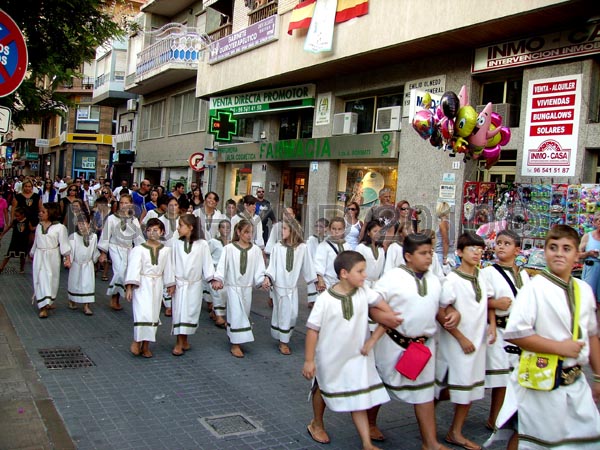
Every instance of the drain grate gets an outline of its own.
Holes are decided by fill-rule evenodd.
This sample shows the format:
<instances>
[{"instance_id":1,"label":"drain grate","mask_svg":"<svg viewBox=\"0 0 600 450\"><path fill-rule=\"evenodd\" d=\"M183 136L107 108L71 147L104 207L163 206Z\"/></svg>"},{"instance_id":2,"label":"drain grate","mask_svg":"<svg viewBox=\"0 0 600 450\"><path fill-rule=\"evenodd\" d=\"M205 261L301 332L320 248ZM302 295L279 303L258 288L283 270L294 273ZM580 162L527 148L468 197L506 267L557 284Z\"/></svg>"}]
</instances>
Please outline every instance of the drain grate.
<instances>
[{"instance_id":1,"label":"drain grate","mask_svg":"<svg viewBox=\"0 0 600 450\"><path fill-rule=\"evenodd\" d=\"M256 423L251 419L241 414L230 414L227 415L199 418L200 423L212 433L215 437L225 437L236 436L255 433L264 431L261 426Z\"/></svg>"},{"instance_id":2,"label":"drain grate","mask_svg":"<svg viewBox=\"0 0 600 450\"><path fill-rule=\"evenodd\" d=\"M81 350L81 347L66 347L62 348L39 349L38 352L44 362L46 368L59 370L64 369L74 369L78 368L91 367L95 365L93 361Z\"/></svg>"}]
</instances>

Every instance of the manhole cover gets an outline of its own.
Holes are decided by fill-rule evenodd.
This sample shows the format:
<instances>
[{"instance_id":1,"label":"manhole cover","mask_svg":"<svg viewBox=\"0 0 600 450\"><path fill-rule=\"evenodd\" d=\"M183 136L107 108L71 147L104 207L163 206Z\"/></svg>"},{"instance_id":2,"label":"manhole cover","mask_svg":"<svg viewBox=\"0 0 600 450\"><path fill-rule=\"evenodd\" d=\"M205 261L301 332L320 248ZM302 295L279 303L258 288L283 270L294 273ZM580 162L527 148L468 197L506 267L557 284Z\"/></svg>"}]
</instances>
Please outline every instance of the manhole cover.
<instances>
[{"instance_id":1,"label":"manhole cover","mask_svg":"<svg viewBox=\"0 0 600 450\"><path fill-rule=\"evenodd\" d=\"M83 353L80 347L67 347L63 348L38 349L38 353L43 358L46 369L73 369L77 368L90 367L95 365L91 359L87 355Z\"/></svg>"},{"instance_id":2,"label":"manhole cover","mask_svg":"<svg viewBox=\"0 0 600 450\"><path fill-rule=\"evenodd\" d=\"M200 423L212 433L215 437L223 437L236 436L244 434L249 434L264 431L261 426L249 418L241 414L230 414L227 415L199 418Z\"/></svg>"}]
</instances>

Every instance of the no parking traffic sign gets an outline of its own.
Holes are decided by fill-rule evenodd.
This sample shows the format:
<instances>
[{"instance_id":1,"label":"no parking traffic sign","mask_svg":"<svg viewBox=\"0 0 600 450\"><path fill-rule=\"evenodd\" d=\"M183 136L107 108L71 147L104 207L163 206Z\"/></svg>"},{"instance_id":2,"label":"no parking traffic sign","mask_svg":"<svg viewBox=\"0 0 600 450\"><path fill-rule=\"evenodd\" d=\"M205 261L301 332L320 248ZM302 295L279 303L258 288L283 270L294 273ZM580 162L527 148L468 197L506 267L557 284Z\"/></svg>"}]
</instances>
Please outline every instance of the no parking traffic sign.
<instances>
[{"instance_id":1,"label":"no parking traffic sign","mask_svg":"<svg viewBox=\"0 0 600 450\"><path fill-rule=\"evenodd\" d=\"M199 172L204 170L204 154L200 152L197 152L192 154L189 159L189 164L192 169L193 170Z\"/></svg>"},{"instance_id":2,"label":"no parking traffic sign","mask_svg":"<svg viewBox=\"0 0 600 450\"><path fill-rule=\"evenodd\" d=\"M12 93L19 87L25 76L27 69L28 56L25 41L22 33L14 21L5 12L0 10L0 97L4 97Z\"/></svg>"}]
</instances>

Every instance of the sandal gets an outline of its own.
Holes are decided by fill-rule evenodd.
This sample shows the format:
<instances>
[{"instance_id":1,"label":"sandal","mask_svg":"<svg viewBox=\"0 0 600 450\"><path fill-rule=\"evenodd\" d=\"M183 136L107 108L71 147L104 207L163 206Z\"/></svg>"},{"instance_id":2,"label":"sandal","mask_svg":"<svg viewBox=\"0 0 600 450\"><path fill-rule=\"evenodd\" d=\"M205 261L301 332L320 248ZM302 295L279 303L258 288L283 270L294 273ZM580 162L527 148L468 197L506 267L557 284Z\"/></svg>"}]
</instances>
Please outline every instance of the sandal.
<instances>
[{"instance_id":1,"label":"sandal","mask_svg":"<svg viewBox=\"0 0 600 450\"><path fill-rule=\"evenodd\" d=\"M230 352L234 357L239 358L244 358L245 355L239 346L239 345L235 346L232 346L230 350Z\"/></svg>"},{"instance_id":2,"label":"sandal","mask_svg":"<svg viewBox=\"0 0 600 450\"><path fill-rule=\"evenodd\" d=\"M311 438L316 442L322 444L330 444L330 439L324 428L316 428L314 425L314 421L311 421L307 427L307 430Z\"/></svg>"},{"instance_id":3,"label":"sandal","mask_svg":"<svg viewBox=\"0 0 600 450\"><path fill-rule=\"evenodd\" d=\"M284 343L280 343L279 346L279 352L283 355L291 355L291 350L288 345Z\"/></svg>"},{"instance_id":4,"label":"sandal","mask_svg":"<svg viewBox=\"0 0 600 450\"><path fill-rule=\"evenodd\" d=\"M469 440L465 438L462 442L457 441L450 436L450 434L446 434L445 441L450 444L456 446L464 448L466 450L482 450L482 447Z\"/></svg>"},{"instance_id":5,"label":"sandal","mask_svg":"<svg viewBox=\"0 0 600 450\"><path fill-rule=\"evenodd\" d=\"M39 313L39 318L43 319L48 317L48 312L46 308L42 308Z\"/></svg>"},{"instance_id":6,"label":"sandal","mask_svg":"<svg viewBox=\"0 0 600 450\"><path fill-rule=\"evenodd\" d=\"M382 442L386 440L385 436L383 434L379 428L375 425L373 425L369 427L370 439L374 441Z\"/></svg>"}]
</instances>

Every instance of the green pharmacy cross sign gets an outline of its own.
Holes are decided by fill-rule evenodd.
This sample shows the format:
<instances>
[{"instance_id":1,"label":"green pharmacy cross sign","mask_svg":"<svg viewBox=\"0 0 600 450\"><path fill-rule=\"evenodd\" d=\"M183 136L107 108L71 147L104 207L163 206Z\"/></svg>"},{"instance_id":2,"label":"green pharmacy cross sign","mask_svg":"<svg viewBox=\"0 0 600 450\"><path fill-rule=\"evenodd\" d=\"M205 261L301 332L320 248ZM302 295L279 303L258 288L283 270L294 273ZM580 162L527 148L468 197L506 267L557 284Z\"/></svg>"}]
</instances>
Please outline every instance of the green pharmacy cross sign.
<instances>
[{"instance_id":1,"label":"green pharmacy cross sign","mask_svg":"<svg viewBox=\"0 0 600 450\"><path fill-rule=\"evenodd\" d=\"M214 134L217 141L232 141L232 136L237 134L238 120L233 118L233 113L229 111L217 111L215 116L210 116L210 133Z\"/></svg>"}]
</instances>

